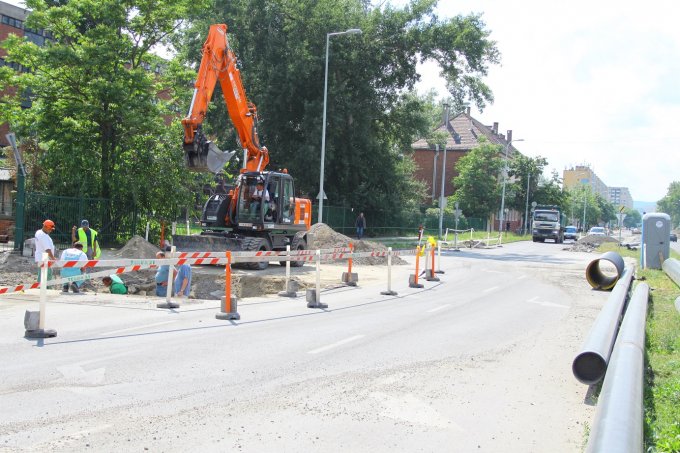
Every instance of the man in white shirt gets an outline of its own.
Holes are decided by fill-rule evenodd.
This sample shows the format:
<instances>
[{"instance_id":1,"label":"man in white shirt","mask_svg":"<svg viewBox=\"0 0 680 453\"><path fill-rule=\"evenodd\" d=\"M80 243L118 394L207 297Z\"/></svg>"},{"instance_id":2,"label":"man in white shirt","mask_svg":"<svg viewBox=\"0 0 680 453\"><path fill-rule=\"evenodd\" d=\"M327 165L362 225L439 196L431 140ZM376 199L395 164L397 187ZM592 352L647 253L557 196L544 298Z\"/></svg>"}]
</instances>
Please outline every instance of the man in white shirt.
<instances>
[{"instance_id":1,"label":"man in white shirt","mask_svg":"<svg viewBox=\"0 0 680 453\"><path fill-rule=\"evenodd\" d=\"M49 260L56 260L54 253L54 245L52 239L49 234L55 229L55 223L51 220L48 219L43 222L43 227L35 232L35 253L34 257L37 265L42 261L42 254L47 252ZM48 274L47 278L49 281L52 277L52 269L48 267ZM40 281L40 269L38 269L38 281Z\"/></svg>"},{"instance_id":2,"label":"man in white shirt","mask_svg":"<svg viewBox=\"0 0 680 453\"><path fill-rule=\"evenodd\" d=\"M261 207L263 202L267 204L270 200L269 193L264 187L264 182L257 182L256 188L251 197L251 202L250 206L251 212L257 212Z\"/></svg>"}]
</instances>

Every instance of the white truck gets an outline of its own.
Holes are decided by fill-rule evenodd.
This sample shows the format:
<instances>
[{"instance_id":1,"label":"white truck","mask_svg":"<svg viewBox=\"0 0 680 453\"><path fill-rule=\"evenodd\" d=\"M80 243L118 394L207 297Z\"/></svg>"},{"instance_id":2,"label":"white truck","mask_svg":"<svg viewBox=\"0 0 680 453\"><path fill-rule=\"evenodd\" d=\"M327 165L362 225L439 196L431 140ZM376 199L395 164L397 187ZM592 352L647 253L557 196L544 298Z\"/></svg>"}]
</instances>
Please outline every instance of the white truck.
<instances>
[{"instance_id":1,"label":"white truck","mask_svg":"<svg viewBox=\"0 0 680 453\"><path fill-rule=\"evenodd\" d=\"M533 242L543 242L547 239L552 239L557 243L562 243L564 240L564 234L566 222L566 217L558 206L537 205L533 211L532 226L532 238Z\"/></svg>"}]
</instances>

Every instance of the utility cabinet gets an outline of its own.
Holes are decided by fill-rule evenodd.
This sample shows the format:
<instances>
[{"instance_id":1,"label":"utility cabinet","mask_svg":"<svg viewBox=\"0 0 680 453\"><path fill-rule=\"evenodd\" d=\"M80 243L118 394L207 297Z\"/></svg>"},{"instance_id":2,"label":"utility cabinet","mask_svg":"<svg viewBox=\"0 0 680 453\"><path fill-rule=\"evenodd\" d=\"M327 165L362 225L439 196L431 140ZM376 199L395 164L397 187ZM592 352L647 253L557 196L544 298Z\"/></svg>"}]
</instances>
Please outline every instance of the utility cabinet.
<instances>
[{"instance_id":1,"label":"utility cabinet","mask_svg":"<svg viewBox=\"0 0 680 453\"><path fill-rule=\"evenodd\" d=\"M643 216L642 221L642 245L644 264L643 268L661 269L664 261L669 258L670 250L670 240L671 220L669 215L664 213L648 213Z\"/></svg>"}]
</instances>

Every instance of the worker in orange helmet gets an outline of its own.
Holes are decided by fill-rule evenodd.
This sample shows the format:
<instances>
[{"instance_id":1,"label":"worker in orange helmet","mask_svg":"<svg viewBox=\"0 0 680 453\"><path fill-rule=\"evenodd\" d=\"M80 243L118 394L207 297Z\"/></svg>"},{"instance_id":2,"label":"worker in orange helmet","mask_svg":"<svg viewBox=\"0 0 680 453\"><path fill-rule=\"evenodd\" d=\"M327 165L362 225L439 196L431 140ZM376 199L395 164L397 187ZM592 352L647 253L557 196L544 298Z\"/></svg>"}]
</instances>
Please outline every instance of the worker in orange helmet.
<instances>
[{"instance_id":1,"label":"worker in orange helmet","mask_svg":"<svg viewBox=\"0 0 680 453\"><path fill-rule=\"evenodd\" d=\"M54 253L54 244L50 234L55 228L55 223L51 220L48 219L43 222L43 227L35 232L35 252L34 256L36 264L39 264L42 260L43 253L47 253L49 260L56 260ZM48 280L52 279L52 269L48 267L48 274L47 278ZM40 269L38 269L38 281L40 281Z\"/></svg>"}]
</instances>

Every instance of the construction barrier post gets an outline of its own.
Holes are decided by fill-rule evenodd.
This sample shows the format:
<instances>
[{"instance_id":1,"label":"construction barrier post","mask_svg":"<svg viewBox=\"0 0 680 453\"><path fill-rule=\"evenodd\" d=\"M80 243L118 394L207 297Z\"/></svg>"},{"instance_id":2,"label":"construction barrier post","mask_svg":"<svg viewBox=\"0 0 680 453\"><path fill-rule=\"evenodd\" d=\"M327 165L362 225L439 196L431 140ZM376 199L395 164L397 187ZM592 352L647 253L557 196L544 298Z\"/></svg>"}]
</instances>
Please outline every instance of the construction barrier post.
<instances>
[{"instance_id":1,"label":"construction barrier post","mask_svg":"<svg viewBox=\"0 0 680 453\"><path fill-rule=\"evenodd\" d=\"M296 282L290 280L290 262L288 259L286 262L286 269L285 290L278 293L279 296L286 297L297 297L297 288L298 286ZM289 259L290 255L290 245L286 245L286 255Z\"/></svg>"},{"instance_id":2,"label":"construction barrier post","mask_svg":"<svg viewBox=\"0 0 680 453\"><path fill-rule=\"evenodd\" d=\"M40 273L40 306L38 313L34 312L26 311L24 321L26 338L49 338L58 336L56 330L49 329L45 330L45 316L47 296L47 286L49 263L47 253L43 253L42 257Z\"/></svg>"},{"instance_id":3,"label":"construction barrier post","mask_svg":"<svg viewBox=\"0 0 680 453\"><path fill-rule=\"evenodd\" d=\"M158 303L156 308L174 309L179 308L179 304L175 302L172 302L171 298L173 293L174 271L174 265L169 265L167 285L166 299L165 303ZM166 258L174 258L176 249L173 245L169 254L171 256L166 256Z\"/></svg>"},{"instance_id":4,"label":"construction barrier post","mask_svg":"<svg viewBox=\"0 0 680 453\"><path fill-rule=\"evenodd\" d=\"M216 319L225 320L239 320L240 316L237 310L237 299L231 295L231 264L232 260L231 251L226 251L226 256L227 262L225 266L225 295L221 300L221 311L215 315Z\"/></svg>"},{"instance_id":5,"label":"construction barrier post","mask_svg":"<svg viewBox=\"0 0 680 453\"><path fill-rule=\"evenodd\" d=\"M397 295L397 292L391 290L391 269L392 247L388 247L387 264L388 273L387 280L387 290L380 293L383 295Z\"/></svg>"},{"instance_id":6,"label":"construction barrier post","mask_svg":"<svg viewBox=\"0 0 680 453\"><path fill-rule=\"evenodd\" d=\"M425 275L427 281L439 281L441 280L437 277L435 275L434 262L435 264L434 255L435 257L434 251L434 247L428 247L428 251L425 257L427 263L428 257L431 261L431 268L427 270L427 265L426 268Z\"/></svg>"},{"instance_id":7,"label":"construction barrier post","mask_svg":"<svg viewBox=\"0 0 680 453\"><path fill-rule=\"evenodd\" d=\"M439 242L437 242L437 254L438 252L437 261L437 269L435 272L435 273L440 274L446 273L442 270L441 269L441 243Z\"/></svg>"},{"instance_id":8,"label":"construction barrier post","mask_svg":"<svg viewBox=\"0 0 680 453\"><path fill-rule=\"evenodd\" d=\"M341 282L349 286L357 286L358 278L357 273L352 273L352 259L351 255L354 250L354 246L350 241L349 246L350 252L350 256L348 260L348 271L343 273L341 278Z\"/></svg>"},{"instance_id":9,"label":"construction barrier post","mask_svg":"<svg viewBox=\"0 0 680 453\"><path fill-rule=\"evenodd\" d=\"M419 283L418 284L419 264L420 246L417 246L416 251L415 274L411 274L409 278L409 287L414 288L422 288L425 286Z\"/></svg>"},{"instance_id":10,"label":"construction barrier post","mask_svg":"<svg viewBox=\"0 0 680 453\"><path fill-rule=\"evenodd\" d=\"M310 308L326 308L329 306L326 304L322 304L320 301L320 265L321 257L320 250L316 249L316 289L307 289L306 293L307 307Z\"/></svg>"}]
</instances>

